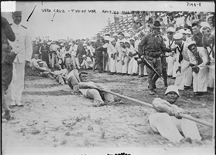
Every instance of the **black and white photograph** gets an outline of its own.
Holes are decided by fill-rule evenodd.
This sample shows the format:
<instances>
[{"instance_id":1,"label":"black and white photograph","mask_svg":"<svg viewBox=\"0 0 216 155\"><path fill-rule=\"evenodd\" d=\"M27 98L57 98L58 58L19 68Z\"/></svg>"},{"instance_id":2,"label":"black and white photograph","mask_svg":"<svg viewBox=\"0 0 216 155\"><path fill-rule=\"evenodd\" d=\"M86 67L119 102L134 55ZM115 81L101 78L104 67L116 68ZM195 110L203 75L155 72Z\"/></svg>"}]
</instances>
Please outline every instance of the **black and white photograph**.
<instances>
[{"instance_id":1,"label":"black and white photograph","mask_svg":"<svg viewBox=\"0 0 216 155\"><path fill-rule=\"evenodd\" d=\"M215 155L215 2L209 1L94 1L1 1L2 57L1 67L2 79L2 96L1 151L2 155L124 155Z\"/></svg>"}]
</instances>

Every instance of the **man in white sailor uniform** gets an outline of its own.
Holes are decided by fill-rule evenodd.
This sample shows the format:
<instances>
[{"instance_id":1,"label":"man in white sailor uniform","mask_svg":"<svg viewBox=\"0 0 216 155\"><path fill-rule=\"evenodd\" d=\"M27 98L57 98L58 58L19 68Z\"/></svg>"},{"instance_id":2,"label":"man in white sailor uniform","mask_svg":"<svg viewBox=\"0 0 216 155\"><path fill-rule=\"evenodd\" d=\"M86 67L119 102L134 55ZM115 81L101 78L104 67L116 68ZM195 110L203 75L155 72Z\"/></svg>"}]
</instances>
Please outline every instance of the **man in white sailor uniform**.
<instances>
[{"instance_id":1,"label":"man in white sailor uniform","mask_svg":"<svg viewBox=\"0 0 216 155\"><path fill-rule=\"evenodd\" d=\"M23 104L22 102L21 104L22 94L22 93L24 89L24 82L25 70L25 66L29 67L30 66L31 58L33 50L32 44L29 36L27 30L27 28L21 24L22 18L22 12L20 11L15 11L17 12L13 12L12 15L13 22L11 25L11 27L15 33L16 39L15 41L10 43L10 44L12 47L12 51L18 53L14 61L13 77L12 81L10 85L9 93L9 97L11 101L11 106L22 106Z\"/></svg>"}]
</instances>

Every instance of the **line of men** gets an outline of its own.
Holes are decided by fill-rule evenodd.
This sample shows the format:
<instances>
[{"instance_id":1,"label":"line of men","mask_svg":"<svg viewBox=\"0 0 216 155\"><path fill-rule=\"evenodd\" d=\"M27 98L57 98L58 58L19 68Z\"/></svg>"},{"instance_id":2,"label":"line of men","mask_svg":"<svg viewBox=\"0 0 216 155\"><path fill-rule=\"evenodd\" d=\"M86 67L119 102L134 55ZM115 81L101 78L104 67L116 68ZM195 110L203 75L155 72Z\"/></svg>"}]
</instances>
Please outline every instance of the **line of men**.
<instances>
[{"instance_id":1,"label":"line of men","mask_svg":"<svg viewBox=\"0 0 216 155\"><path fill-rule=\"evenodd\" d=\"M148 74L149 88L149 93L152 95L156 93L156 82L161 73L164 81L164 86L168 87L167 78L171 77L175 79L175 83L181 90L194 88L193 89L195 95L202 95L207 92L207 88L214 88L214 33L210 32L214 29L208 23L202 22L204 23L194 22L190 30L182 27L175 29L173 27L169 27L166 31L167 35L161 35L160 22L156 21L153 25L151 33L145 34L142 32L138 34L130 33L122 33L110 35L106 33L103 37L98 34L96 42L93 41L81 40L77 42L73 41L69 43L68 51L66 51L64 46L60 50L60 54L59 59L65 57L64 61L66 68L70 71L73 67L78 69L83 68L85 69L92 68L94 72L96 67L101 72L105 71L110 72L111 75L115 74L124 75L132 75L142 77ZM193 60L193 56L187 46L193 42L191 41L195 41L195 44L203 50L206 55L202 58L204 61L200 67L206 69L200 69L200 73L194 72L197 64L197 60ZM144 57L159 74L157 74L145 64L142 60ZM196 86L197 81L201 81L205 81L202 85ZM206 76L200 76L202 73ZM196 75L199 74L199 79Z\"/></svg>"},{"instance_id":2,"label":"line of men","mask_svg":"<svg viewBox=\"0 0 216 155\"><path fill-rule=\"evenodd\" d=\"M99 70L103 69L110 72L110 74L133 75L139 74L141 78L147 72L149 85L149 94L154 95L156 87L156 82L159 77L154 70L150 69L142 59L145 58L150 65L163 77L165 87L167 87L167 77L173 77L175 80L175 85L181 90L193 88L194 95L202 95L206 93L208 87L214 88L214 51L215 53L214 36L214 28L207 23L203 22L204 23L194 22L192 25L192 30L181 28L176 31L172 26L167 29L167 35L162 37L161 33L159 20L154 22L151 32L141 37L140 39L135 35L131 38L120 32L118 37L114 34L111 38L110 34L105 34L104 39L105 41L103 45L100 41L100 36L98 36L97 44L101 44L94 50L99 54L96 58L95 64L101 66ZM104 59L104 52L106 56Z\"/></svg>"}]
</instances>

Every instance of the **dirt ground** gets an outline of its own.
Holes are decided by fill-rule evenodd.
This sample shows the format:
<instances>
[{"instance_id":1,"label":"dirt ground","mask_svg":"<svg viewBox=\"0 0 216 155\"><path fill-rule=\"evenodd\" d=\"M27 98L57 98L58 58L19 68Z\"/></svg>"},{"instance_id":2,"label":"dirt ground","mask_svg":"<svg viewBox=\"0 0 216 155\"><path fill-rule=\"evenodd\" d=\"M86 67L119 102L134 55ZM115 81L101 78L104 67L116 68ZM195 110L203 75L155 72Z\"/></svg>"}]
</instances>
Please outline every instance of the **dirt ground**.
<instances>
[{"instance_id":1,"label":"dirt ground","mask_svg":"<svg viewBox=\"0 0 216 155\"><path fill-rule=\"evenodd\" d=\"M14 120L8 122L2 121L2 145L3 150L12 147L84 147L86 148L99 147L103 148L108 147L114 148L123 147L138 147L142 148L155 147L167 147L172 148L176 147L180 148L185 147L195 147L212 148L212 141L213 129L202 125L198 125L199 130L203 139L201 142L197 142L178 144L172 143L167 140L158 134L153 132L150 127L148 121L148 116L156 111L143 105L124 99L122 104L111 105L99 107L92 107L92 100L87 99L81 95L74 95L68 85L60 85L55 80L47 78L34 76L26 76L25 87L23 94L24 107L20 108L17 107L13 109L12 113ZM93 73L88 70L91 80L109 88L114 92L149 103L156 97L163 98L165 89L161 80L157 80L157 94L152 96L148 94L147 77L139 78L135 76L108 75L107 73ZM213 122L213 112L214 96L212 92L200 97L194 97L191 90L187 91L180 91L181 96L178 101L178 105L184 109L189 110L192 116L211 123ZM174 80L169 78L167 83L173 84Z\"/></svg>"}]
</instances>

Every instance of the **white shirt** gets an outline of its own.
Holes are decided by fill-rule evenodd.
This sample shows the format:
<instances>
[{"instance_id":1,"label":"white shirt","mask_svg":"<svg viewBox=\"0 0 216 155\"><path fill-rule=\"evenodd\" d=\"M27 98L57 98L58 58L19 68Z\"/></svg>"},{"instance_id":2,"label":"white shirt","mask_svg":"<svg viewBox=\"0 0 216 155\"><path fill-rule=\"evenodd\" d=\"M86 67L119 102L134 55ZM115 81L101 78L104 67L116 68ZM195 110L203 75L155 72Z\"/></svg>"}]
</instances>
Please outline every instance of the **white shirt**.
<instances>
[{"instance_id":1,"label":"white shirt","mask_svg":"<svg viewBox=\"0 0 216 155\"><path fill-rule=\"evenodd\" d=\"M77 49L78 45L74 44L74 45L70 47L69 51L72 56L76 56Z\"/></svg>"},{"instance_id":2,"label":"white shirt","mask_svg":"<svg viewBox=\"0 0 216 155\"><path fill-rule=\"evenodd\" d=\"M9 42L12 47L12 51L15 51L13 52L18 53L14 61L15 62L23 63L23 62L27 61L31 61L31 58L33 50L33 46L30 38L28 34L27 28L26 28L20 24L17 24L19 25L13 23L11 26L12 29L15 34L16 40L13 42L9 41Z\"/></svg>"}]
</instances>

